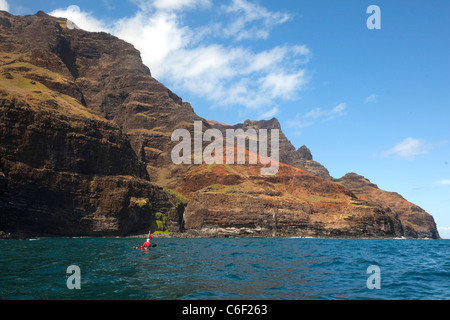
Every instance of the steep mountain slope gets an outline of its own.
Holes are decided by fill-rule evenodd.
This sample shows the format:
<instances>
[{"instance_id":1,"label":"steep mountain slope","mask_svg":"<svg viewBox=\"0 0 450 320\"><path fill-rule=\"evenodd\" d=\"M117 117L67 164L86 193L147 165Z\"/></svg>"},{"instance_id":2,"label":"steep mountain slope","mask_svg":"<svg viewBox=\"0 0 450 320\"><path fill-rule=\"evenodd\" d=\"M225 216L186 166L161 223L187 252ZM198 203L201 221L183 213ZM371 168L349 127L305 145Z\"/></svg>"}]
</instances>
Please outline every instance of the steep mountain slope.
<instances>
[{"instance_id":1,"label":"steep mountain slope","mask_svg":"<svg viewBox=\"0 0 450 320\"><path fill-rule=\"evenodd\" d=\"M139 160L130 143L129 139L120 129L118 125L96 114L94 110L87 107L84 92L77 83L72 69L70 43L65 37L61 22L41 13L35 16L17 17L1 12L0 69L0 231L16 236L37 235L124 235L148 230L156 221L156 213L161 212L168 214L175 211L176 199L150 182L144 163Z\"/></svg>"},{"instance_id":2,"label":"steep mountain slope","mask_svg":"<svg viewBox=\"0 0 450 320\"><path fill-rule=\"evenodd\" d=\"M349 179L334 180L325 167L314 160L306 145L296 150L283 133L277 120L251 121L231 126L203 119L196 114L191 106L151 76L150 70L142 63L139 52L131 45L107 33L93 33L71 28L66 19L58 19L40 12L35 15L20 17L0 11L0 231L13 236L42 234L59 235L124 235L151 230L169 231L175 235L184 225L189 236L212 236L223 235L256 236L399 237L438 237L432 217L414 207L406 209L376 192L377 188L359 194ZM278 173L270 176L260 175L261 165L191 164L174 165L170 152L177 143L170 140L174 129L187 129L192 135L195 121L201 121L202 129L218 129L221 133L228 129L280 129L280 161Z\"/></svg>"},{"instance_id":3,"label":"steep mountain slope","mask_svg":"<svg viewBox=\"0 0 450 320\"><path fill-rule=\"evenodd\" d=\"M305 170L317 176L331 180L332 178L326 168L319 163L313 160L313 157L309 149L305 146L303 146L297 150L287 138L281 129L281 125L275 117L274 119L257 121L248 120L241 124L230 126L215 122L209 122L213 128L219 129L225 136L226 129L241 129L245 131L252 129L258 130L263 129L276 129L280 130L279 144L280 156L280 162L288 164Z\"/></svg>"}]
</instances>

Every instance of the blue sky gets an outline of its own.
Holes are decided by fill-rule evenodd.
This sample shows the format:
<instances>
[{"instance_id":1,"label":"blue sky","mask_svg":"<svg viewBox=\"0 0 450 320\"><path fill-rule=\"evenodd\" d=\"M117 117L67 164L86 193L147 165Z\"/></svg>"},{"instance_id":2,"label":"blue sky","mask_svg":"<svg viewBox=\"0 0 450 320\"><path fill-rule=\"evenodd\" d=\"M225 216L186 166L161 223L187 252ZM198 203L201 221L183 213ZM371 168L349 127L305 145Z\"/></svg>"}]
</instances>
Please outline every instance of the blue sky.
<instances>
[{"instance_id":1,"label":"blue sky","mask_svg":"<svg viewBox=\"0 0 450 320\"><path fill-rule=\"evenodd\" d=\"M79 27L91 31L106 31L126 40L140 50L144 61L155 77L193 106L196 113L205 118L231 124L251 119L269 119L274 116L278 118L286 135L297 149L304 144L310 148L315 159L327 167L332 176L339 178L349 171L363 175L384 190L397 192L434 216L442 236L450 237L450 94L448 77L450 73L450 25L448 21L450 2L446 0L427 1L345 0L272 1L266 0L174 0L30 1L0 0L0 7L14 14L33 14L39 10L73 20ZM381 10L381 30L369 30L366 25L368 5L377 4Z\"/></svg>"}]
</instances>

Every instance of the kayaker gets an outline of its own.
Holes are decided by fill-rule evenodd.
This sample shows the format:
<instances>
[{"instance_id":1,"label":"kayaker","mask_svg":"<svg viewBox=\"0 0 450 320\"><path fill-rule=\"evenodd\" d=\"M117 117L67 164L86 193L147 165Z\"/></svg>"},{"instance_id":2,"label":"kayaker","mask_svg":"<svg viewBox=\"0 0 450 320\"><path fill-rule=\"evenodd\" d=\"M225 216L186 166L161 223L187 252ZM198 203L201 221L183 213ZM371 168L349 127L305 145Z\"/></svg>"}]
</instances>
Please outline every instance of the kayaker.
<instances>
[{"instance_id":1,"label":"kayaker","mask_svg":"<svg viewBox=\"0 0 450 320\"><path fill-rule=\"evenodd\" d=\"M152 238L150 231L148 237L146 241L141 247L142 250L147 250L151 248L151 243L149 242L153 239Z\"/></svg>"}]
</instances>

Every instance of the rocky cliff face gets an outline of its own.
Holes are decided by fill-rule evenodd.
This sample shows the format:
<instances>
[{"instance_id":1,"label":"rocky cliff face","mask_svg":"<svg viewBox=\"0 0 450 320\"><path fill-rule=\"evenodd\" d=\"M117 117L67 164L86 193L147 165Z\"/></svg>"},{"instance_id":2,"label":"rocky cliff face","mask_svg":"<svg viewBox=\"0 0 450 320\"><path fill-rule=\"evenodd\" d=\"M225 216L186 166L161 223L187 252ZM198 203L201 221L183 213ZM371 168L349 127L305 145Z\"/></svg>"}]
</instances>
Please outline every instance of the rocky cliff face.
<instances>
[{"instance_id":1,"label":"rocky cliff face","mask_svg":"<svg viewBox=\"0 0 450 320\"><path fill-rule=\"evenodd\" d=\"M150 183L144 166L137 158L124 134L116 127L104 120L95 120L92 116L78 115L78 111L65 110L74 106L63 102L68 97L55 97L49 111L46 96L43 104L34 104L35 100L40 100L46 95L43 91L35 92L24 90L25 96L21 96L16 92L11 92L10 86L2 86L3 99L0 115L0 140L2 180L0 227L4 231L18 234L95 235L123 235L144 230L152 224L155 211L169 212L172 208L170 198L161 188ZM15 80L21 77L19 73L13 72ZM140 201L144 201L144 205L140 205Z\"/></svg>"},{"instance_id":2,"label":"rocky cliff face","mask_svg":"<svg viewBox=\"0 0 450 320\"><path fill-rule=\"evenodd\" d=\"M207 236L237 236L328 237L399 237L403 234L401 222L396 214L383 208L377 204L359 199L348 189L330 181L316 176L301 169L280 163L278 174L270 176L261 176L259 166L226 165L202 166L189 172L177 190L191 199L186 209L186 227L189 234Z\"/></svg>"},{"instance_id":3,"label":"rocky cliff face","mask_svg":"<svg viewBox=\"0 0 450 320\"><path fill-rule=\"evenodd\" d=\"M193 133L193 121L201 121L204 129L282 129L276 118L268 121L249 121L232 126L206 120L196 115L192 107L151 76L150 70L142 64L139 52L131 45L106 33L94 33L68 28L67 20L51 17L41 12L32 16L18 17L0 11L0 234L16 236L37 235L125 235L153 230L169 231L175 236L184 225L186 232L182 236L315 236L338 237L438 237L432 217L407 201L370 185L361 192L360 179L347 176L339 180L333 179L326 168L314 160L306 145L297 150L280 130L280 169L276 175L261 176L260 165L174 165L169 154L176 143L170 140L173 130L184 128Z\"/></svg>"},{"instance_id":4,"label":"rocky cliff face","mask_svg":"<svg viewBox=\"0 0 450 320\"><path fill-rule=\"evenodd\" d=\"M125 56L104 59L125 62L125 68L131 68L130 74L149 76L149 71L140 62L139 53L128 44L105 34L89 34L79 30L70 30L65 27L65 21L52 18L42 13L33 16L17 17L1 12L0 54L0 231L15 236L38 235L64 235L69 236L92 235L124 235L140 232L147 232L158 220L176 212L176 199L158 186L150 182L145 163L135 153L130 139L116 122L109 121L107 114L101 112L102 104L96 104L97 91L82 85L95 78L104 85L105 75L101 72L82 78L84 70L90 66L89 59L97 55L102 46ZM82 40L87 38L85 45L75 47L71 37ZM114 72L114 68L104 65L106 72Z\"/></svg>"},{"instance_id":5,"label":"rocky cliff face","mask_svg":"<svg viewBox=\"0 0 450 320\"><path fill-rule=\"evenodd\" d=\"M297 150L295 148L285 135L281 129L281 125L276 118L269 120L254 121L248 120L242 124L238 124L233 126L229 126L215 122L212 127L220 130L225 136L225 129L241 129L245 131L252 129L258 131L261 129L276 129L280 130L279 144L280 156L280 162L291 165L295 167L301 168L317 176L327 179L332 179L327 169L319 163L313 160L313 157L309 149L305 146L303 146ZM270 149L270 142L269 147Z\"/></svg>"},{"instance_id":6,"label":"rocky cliff face","mask_svg":"<svg viewBox=\"0 0 450 320\"><path fill-rule=\"evenodd\" d=\"M364 177L354 173L350 173L335 181L351 190L360 199L376 203L381 206L384 210L390 210L399 217L403 227L403 236L413 238L439 238L435 222L432 216L416 205L412 204L397 193L380 190L377 186Z\"/></svg>"}]
</instances>

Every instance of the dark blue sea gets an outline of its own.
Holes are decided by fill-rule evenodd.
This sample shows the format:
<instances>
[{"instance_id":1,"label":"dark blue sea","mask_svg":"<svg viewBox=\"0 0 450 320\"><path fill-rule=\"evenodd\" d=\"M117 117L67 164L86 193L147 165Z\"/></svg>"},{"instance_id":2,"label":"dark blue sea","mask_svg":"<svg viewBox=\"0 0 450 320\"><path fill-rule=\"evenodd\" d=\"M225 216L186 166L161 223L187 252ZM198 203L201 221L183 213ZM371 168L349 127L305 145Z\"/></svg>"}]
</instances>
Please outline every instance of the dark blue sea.
<instances>
[{"instance_id":1,"label":"dark blue sea","mask_svg":"<svg viewBox=\"0 0 450 320\"><path fill-rule=\"evenodd\" d=\"M0 240L0 299L26 300L30 299L47 300L138 300L143 299L166 300L200 300L271 299L346 300L373 299L382 300L439 299L450 300L450 240L406 240L294 239L175 239L167 238L153 239L152 243L158 245L147 252L132 248L142 244L145 238L41 238L24 240ZM68 289L69 284L79 284L79 288ZM79 273L73 271L69 266L77 266Z\"/></svg>"}]
</instances>

